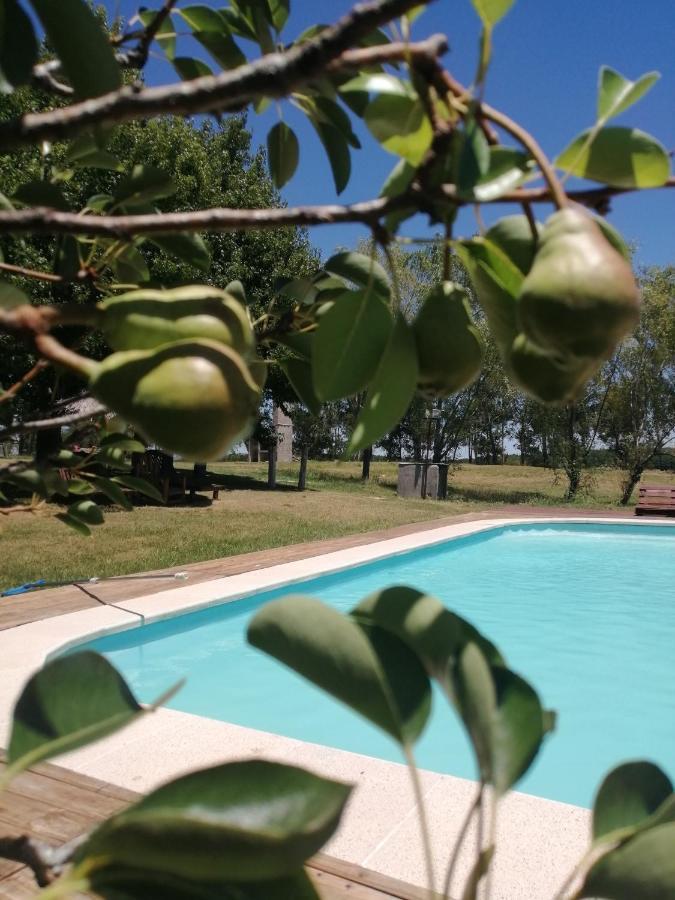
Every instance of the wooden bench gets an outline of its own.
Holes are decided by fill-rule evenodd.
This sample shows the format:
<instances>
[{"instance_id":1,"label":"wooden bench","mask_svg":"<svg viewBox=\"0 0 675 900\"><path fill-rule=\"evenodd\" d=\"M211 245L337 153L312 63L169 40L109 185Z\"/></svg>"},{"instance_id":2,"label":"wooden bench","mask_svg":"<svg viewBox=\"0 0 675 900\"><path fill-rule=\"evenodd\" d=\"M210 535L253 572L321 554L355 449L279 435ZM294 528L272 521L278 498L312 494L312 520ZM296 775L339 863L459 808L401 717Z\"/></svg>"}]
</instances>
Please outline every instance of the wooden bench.
<instances>
[{"instance_id":1,"label":"wooden bench","mask_svg":"<svg viewBox=\"0 0 675 900\"><path fill-rule=\"evenodd\" d=\"M639 495L638 502L635 508L635 515L675 515L675 485L645 485L639 487Z\"/></svg>"}]
</instances>

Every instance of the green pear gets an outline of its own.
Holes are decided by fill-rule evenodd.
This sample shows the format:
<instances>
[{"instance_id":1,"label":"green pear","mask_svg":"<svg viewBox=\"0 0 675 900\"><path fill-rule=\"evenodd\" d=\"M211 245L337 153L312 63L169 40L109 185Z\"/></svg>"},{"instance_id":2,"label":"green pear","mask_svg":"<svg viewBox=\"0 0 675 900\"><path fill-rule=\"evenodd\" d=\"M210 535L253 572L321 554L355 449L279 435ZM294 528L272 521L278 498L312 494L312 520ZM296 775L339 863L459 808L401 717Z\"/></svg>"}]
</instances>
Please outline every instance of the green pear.
<instances>
[{"instance_id":1,"label":"green pear","mask_svg":"<svg viewBox=\"0 0 675 900\"><path fill-rule=\"evenodd\" d=\"M530 270L534 260L537 248L529 221L524 214L516 214L501 218L485 232L484 237L500 248L523 274L527 274ZM541 226L537 222L537 232L541 232Z\"/></svg>"},{"instance_id":2,"label":"green pear","mask_svg":"<svg viewBox=\"0 0 675 900\"><path fill-rule=\"evenodd\" d=\"M434 288L426 297L412 325L417 348L419 363L418 387L422 393L429 397L443 397L455 393L473 382L480 372L483 355L483 342L479 332L472 320L468 296L460 285L448 281Z\"/></svg>"},{"instance_id":3,"label":"green pear","mask_svg":"<svg viewBox=\"0 0 675 900\"><path fill-rule=\"evenodd\" d=\"M246 310L238 300L227 292L207 286L194 285L168 290L138 290L108 298L100 304L102 330L110 346L117 350L150 349L178 340L197 338L213 340L228 346L245 356L251 354L254 344L254 336Z\"/></svg>"},{"instance_id":4,"label":"green pear","mask_svg":"<svg viewBox=\"0 0 675 900\"><path fill-rule=\"evenodd\" d=\"M520 333L514 341L506 361L506 366L510 379L527 394L540 402L547 404L562 404L573 401L581 392L585 384L598 368L601 363L594 359L572 357L566 360L552 356L541 349L524 335Z\"/></svg>"},{"instance_id":5,"label":"green pear","mask_svg":"<svg viewBox=\"0 0 675 900\"><path fill-rule=\"evenodd\" d=\"M260 390L242 357L228 346L202 339L180 341L151 350L116 352L96 365L90 378L90 389L93 396L122 416L150 441L158 444L164 449L188 459L203 461L221 458L251 427L260 402Z\"/></svg>"},{"instance_id":6,"label":"green pear","mask_svg":"<svg viewBox=\"0 0 675 900\"><path fill-rule=\"evenodd\" d=\"M609 357L620 340L634 329L639 319L639 292L629 264L608 241L592 217L580 208L571 207L558 211L549 218L542 233L534 263L523 283L518 300L518 315L523 332L544 350L566 358L570 356L589 357L601 360Z\"/></svg>"}]
</instances>

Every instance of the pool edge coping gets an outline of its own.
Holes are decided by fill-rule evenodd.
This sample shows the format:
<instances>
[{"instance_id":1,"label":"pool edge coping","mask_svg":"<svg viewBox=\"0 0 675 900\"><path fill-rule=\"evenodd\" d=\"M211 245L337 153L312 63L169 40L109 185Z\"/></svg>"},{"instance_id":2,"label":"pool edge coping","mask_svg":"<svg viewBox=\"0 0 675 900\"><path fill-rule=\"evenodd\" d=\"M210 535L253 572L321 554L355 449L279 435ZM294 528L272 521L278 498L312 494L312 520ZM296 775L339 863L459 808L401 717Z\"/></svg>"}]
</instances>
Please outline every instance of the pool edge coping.
<instances>
[{"instance_id":1,"label":"pool edge coping","mask_svg":"<svg viewBox=\"0 0 675 900\"><path fill-rule=\"evenodd\" d=\"M235 601L259 591L290 586L301 581L461 538L510 526L560 524L618 525L675 527L675 523L647 516L635 520L613 517L540 517L493 518L453 524L307 557L298 560L158 592L124 602L107 604L10 628L0 633L0 651L5 679L0 692L0 743L6 743L13 704L27 677L53 655L82 642L164 619ZM321 750L353 770L355 783L362 783L355 768L390 774L399 764L364 756L218 721L216 731L225 733L248 732L247 740L268 745L271 739L280 754L296 758L300 748L319 755ZM553 819L556 825L552 832L546 827L540 841L543 850L555 833L571 838L573 845L580 835L579 830L587 831L591 813L584 808L512 791L512 805L524 804L536 821ZM144 719L146 736L141 740L146 747L158 744L175 723L199 741L200 723L215 724L215 720L173 710L161 710ZM106 766L110 772L110 750L88 759L86 748L70 756L62 765L85 766L86 773L119 784L121 775L106 778ZM468 786L474 787L477 782L423 770L423 775L438 787L442 782L450 797L463 796ZM352 861L372 864L388 841L392 841L409 816L409 810L384 838L361 859ZM154 774L158 783L174 774L165 763ZM130 742L118 742L118 751L111 751L119 762ZM349 844L362 844L357 835L351 834ZM128 780L123 786L139 789ZM156 769L160 759L153 757ZM391 876L396 873L380 869ZM199 764L196 753L192 759Z\"/></svg>"}]
</instances>

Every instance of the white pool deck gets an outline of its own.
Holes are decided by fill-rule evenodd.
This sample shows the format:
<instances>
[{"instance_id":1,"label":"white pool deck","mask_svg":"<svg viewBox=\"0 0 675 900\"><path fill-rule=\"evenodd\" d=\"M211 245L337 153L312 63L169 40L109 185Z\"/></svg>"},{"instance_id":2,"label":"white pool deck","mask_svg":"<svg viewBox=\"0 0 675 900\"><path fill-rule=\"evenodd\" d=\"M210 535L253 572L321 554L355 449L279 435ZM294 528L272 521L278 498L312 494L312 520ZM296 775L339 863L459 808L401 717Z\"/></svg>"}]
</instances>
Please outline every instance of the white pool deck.
<instances>
[{"instance_id":1,"label":"white pool deck","mask_svg":"<svg viewBox=\"0 0 675 900\"><path fill-rule=\"evenodd\" d=\"M420 886L426 884L416 807L407 770L402 765L163 708L112 737L55 760L67 768L137 791L146 791L182 772L230 760L258 757L290 763L356 785L338 833L324 849L333 856ZM7 746L13 705L25 681L48 657L81 641L240 598L255 593L456 538L505 526L547 524L628 524L624 518L544 518L496 519L450 525L201 583L42 620L0 632L0 746ZM590 810L514 792L500 804L492 897L502 900L542 900L553 896L589 844ZM424 770L420 776L429 818L438 884L442 884L444 872L457 832L476 791L476 782ZM453 884L455 896L467 875L476 835L470 835ZM646 517L629 523L639 526L675 524Z\"/></svg>"}]
</instances>

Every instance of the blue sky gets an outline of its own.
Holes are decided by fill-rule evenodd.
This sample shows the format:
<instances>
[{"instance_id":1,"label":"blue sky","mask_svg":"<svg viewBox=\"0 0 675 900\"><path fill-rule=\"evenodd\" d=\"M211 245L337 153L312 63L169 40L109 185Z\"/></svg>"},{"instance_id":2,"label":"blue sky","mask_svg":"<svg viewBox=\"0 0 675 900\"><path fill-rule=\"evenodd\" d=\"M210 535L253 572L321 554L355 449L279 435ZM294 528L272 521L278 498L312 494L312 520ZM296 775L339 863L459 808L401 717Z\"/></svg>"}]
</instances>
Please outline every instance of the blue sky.
<instances>
[{"instance_id":1,"label":"blue sky","mask_svg":"<svg viewBox=\"0 0 675 900\"><path fill-rule=\"evenodd\" d=\"M675 34L675 5L672 0L577 0L517 0L507 17L497 26L494 38L494 56L487 83L486 99L532 130L550 157L562 150L573 136L594 122L598 69L605 63L633 80L651 69L661 71L662 78L644 99L615 122L649 131L671 151L675 146L675 70L673 50ZM323 148L303 117L285 101L282 105L283 118L296 130L301 144L301 163L293 179L282 190L288 205L333 202L351 202L375 197L397 158L381 150L357 120L354 127L365 148L352 154L352 181L338 199ZM637 261L643 264L664 264L674 262L673 232L675 191L655 190L614 199L611 220L630 242L637 244ZM448 35L451 49L445 58L445 65L464 83L471 82L475 69L480 24L469 0L437 0L415 23L413 37L423 37L439 31ZM333 21L352 5L346 0L319 3L308 0L291 0L292 14L283 36L289 40L314 21ZM311 230L311 241L327 255L337 246L352 246L365 232L360 226L325 226ZM262 115L248 118L256 144L264 143L267 130L278 119L275 106ZM149 84L174 80L173 69L154 58L146 72ZM455 228L457 234L471 234L477 230L471 211L462 211ZM405 225L403 233L413 236L428 236L430 231L421 217ZM138 6L128 0L108 1L109 7L130 16ZM509 210L503 206L483 210L487 224ZM539 214L543 218L551 209L544 205Z\"/></svg>"}]
</instances>

